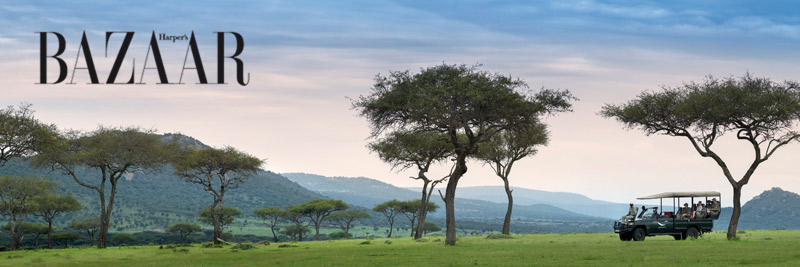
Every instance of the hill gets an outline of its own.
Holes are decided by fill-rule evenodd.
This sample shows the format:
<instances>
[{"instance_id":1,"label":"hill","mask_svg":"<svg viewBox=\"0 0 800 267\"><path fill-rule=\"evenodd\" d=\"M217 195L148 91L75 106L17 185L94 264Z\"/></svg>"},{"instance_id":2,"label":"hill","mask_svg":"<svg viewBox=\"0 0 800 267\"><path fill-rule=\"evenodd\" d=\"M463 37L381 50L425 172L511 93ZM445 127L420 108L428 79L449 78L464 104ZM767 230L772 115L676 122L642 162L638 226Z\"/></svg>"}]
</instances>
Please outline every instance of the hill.
<instances>
[{"instance_id":1,"label":"hill","mask_svg":"<svg viewBox=\"0 0 800 267\"><path fill-rule=\"evenodd\" d=\"M513 191L514 203L521 205L528 205L545 204L560 208L569 211L589 216L594 216L612 219L617 219L628 210L628 204L611 202L599 200L594 200L581 194L564 192L553 192L516 187L512 187ZM458 187L458 196L470 199L483 200L498 203L507 203L507 197L503 186L476 186L474 187ZM422 188L409 188L416 191Z\"/></svg>"},{"instance_id":2,"label":"hill","mask_svg":"<svg viewBox=\"0 0 800 267\"><path fill-rule=\"evenodd\" d=\"M371 207L391 199L406 200L418 199L422 193L398 187L373 179L362 177L351 178L345 177L327 177L318 175L302 173L283 173L282 175L306 188L331 198L341 199L346 202L365 207ZM583 215L565 210L548 204L535 204L531 205L515 205L513 214L512 231L525 232L581 232L608 231L611 224L607 219ZM483 229L487 224L494 225L501 224L506 211L506 205L489 201L463 198L457 198L455 204L456 215L463 228ZM431 213L428 217L437 221L444 218L444 209ZM436 194L431 199L443 208L444 204ZM474 223L480 224L480 226L466 226Z\"/></svg>"},{"instance_id":3,"label":"hill","mask_svg":"<svg viewBox=\"0 0 800 267\"><path fill-rule=\"evenodd\" d=\"M170 167L151 174L134 173L126 175L119 183L112 214L112 231L142 231L146 230L161 231L171 224L180 221L195 221L197 211L208 206L212 200L211 196L198 185L185 182L173 173ZM262 171L249 179L237 189L227 192L224 205L240 209L244 216L250 216L255 209L271 206L282 206L298 204L311 200L325 197L301 186L274 172ZM78 185L71 176L63 175L59 172L33 168L24 161L16 158L0 168L0 175L23 176L27 175L50 179L58 183L57 190L63 193L71 193L83 206L82 211L66 214L59 218L57 226L63 226L70 221L99 215L99 198L96 191ZM78 176L93 184L99 183L99 176L94 172L81 171Z\"/></svg>"},{"instance_id":4,"label":"hill","mask_svg":"<svg viewBox=\"0 0 800 267\"><path fill-rule=\"evenodd\" d=\"M796 230L800 229L800 197L797 193L786 191L778 187L775 187L763 192L746 203L742 207L742 213L739 220L738 229L792 229ZM723 230L727 229L733 208L723 208L720 218L715 225L715 229Z\"/></svg>"}]
</instances>

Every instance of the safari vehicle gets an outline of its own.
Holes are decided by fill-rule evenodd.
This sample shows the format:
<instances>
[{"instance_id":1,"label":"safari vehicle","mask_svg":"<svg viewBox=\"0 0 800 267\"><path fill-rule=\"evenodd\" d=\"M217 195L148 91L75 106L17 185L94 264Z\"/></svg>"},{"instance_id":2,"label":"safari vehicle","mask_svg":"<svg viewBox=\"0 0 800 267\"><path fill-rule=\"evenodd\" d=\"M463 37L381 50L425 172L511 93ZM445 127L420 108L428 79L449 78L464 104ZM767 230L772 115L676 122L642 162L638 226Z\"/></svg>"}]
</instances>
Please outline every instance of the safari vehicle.
<instances>
[{"instance_id":1,"label":"safari vehicle","mask_svg":"<svg viewBox=\"0 0 800 267\"><path fill-rule=\"evenodd\" d=\"M675 240L683 240L688 237L692 238L696 238L704 233L712 231L713 225L713 221L719 218L720 209L710 210L709 199L713 197L720 198L720 192L709 191L705 192L668 192L644 197L636 198L639 200L647 200L660 199L660 206L643 206L637 215L632 219L624 218L614 223L614 231L619 234L620 241L643 241L646 236L667 235L673 236ZM695 210L695 199L698 198L698 201L704 198L703 202L706 206L706 213L701 216L697 216L693 219L682 216L678 212L682 198L686 200L690 199L692 205L690 206L691 210ZM664 199L672 199L672 212L663 212L663 205Z\"/></svg>"}]
</instances>

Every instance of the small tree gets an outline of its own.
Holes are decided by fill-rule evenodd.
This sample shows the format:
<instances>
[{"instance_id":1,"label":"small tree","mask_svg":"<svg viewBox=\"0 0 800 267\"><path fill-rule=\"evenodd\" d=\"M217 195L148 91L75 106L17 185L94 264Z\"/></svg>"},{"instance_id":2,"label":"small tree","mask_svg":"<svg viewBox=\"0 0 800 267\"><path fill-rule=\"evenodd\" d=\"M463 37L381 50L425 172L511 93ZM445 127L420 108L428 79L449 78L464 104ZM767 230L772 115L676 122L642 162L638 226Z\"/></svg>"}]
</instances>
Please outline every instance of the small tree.
<instances>
[{"instance_id":1,"label":"small tree","mask_svg":"<svg viewBox=\"0 0 800 267\"><path fill-rule=\"evenodd\" d=\"M242 212L237 209L232 207L225 207L220 211L219 209L215 209L218 214L218 224L220 232L224 231L224 227L234 222L236 216L240 216ZM211 225L214 225L214 216L212 213L212 209L206 208L198 212L199 217L197 221Z\"/></svg>"},{"instance_id":2,"label":"small tree","mask_svg":"<svg viewBox=\"0 0 800 267\"><path fill-rule=\"evenodd\" d=\"M11 236L11 249L15 250L20 248L20 243L22 236L19 234L21 230L20 225L28 216L38 210L33 200L35 197L52 193L54 187L54 183L48 180L41 180L31 177L20 177L0 176L0 215L8 217L9 221L8 225Z\"/></svg>"},{"instance_id":3,"label":"small tree","mask_svg":"<svg viewBox=\"0 0 800 267\"><path fill-rule=\"evenodd\" d=\"M504 130L499 133L494 135L488 142L480 144L475 157L490 165L497 176L502 179L504 183L504 187L508 200L506 213L502 229L502 234L509 234L510 230L510 225L513 203L512 190L509 184L509 177L514 163L524 158L536 154L538 146L547 144L548 140L548 133L544 124L535 121L529 124L521 124L515 127Z\"/></svg>"},{"instance_id":4,"label":"small tree","mask_svg":"<svg viewBox=\"0 0 800 267\"><path fill-rule=\"evenodd\" d=\"M443 162L446 158L452 154L452 147L448 140L447 135L442 134L432 131L426 131L404 132L401 131L397 132L393 132L385 137L369 145L370 150L377 152L382 160L392 165L392 169L404 170L412 167L416 167L418 171L418 176L410 178L423 181L422 193L418 215L419 229L411 231L415 239L419 239L421 235L420 231L427 215L431 196L436 185L448 179L449 174L436 180L428 178L426 174L432 165L439 162ZM414 224L412 221L412 229Z\"/></svg>"},{"instance_id":5,"label":"small tree","mask_svg":"<svg viewBox=\"0 0 800 267\"><path fill-rule=\"evenodd\" d=\"M50 194L46 194L35 197L33 200L37 207L37 211L34 214L43 218L47 223L48 228L47 235L48 249L52 249L52 227L54 218L59 214L66 212L77 211L81 210L81 205L77 200L70 195Z\"/></svg>"},{"instance_id":6,"label":"small tree","mask_svg":"<svg viewBox=\"0 0 800 267\"><path fill-rule=\"evenodd\" d=\"M108 235L115 198L118 189L119 181L124 175L137 172L148 173L158 170L169 161L173 155L177 145L164 144L151 130L144 130L136 127L122 128L107 128L101 127L91 133L69 132L56 144L45 150L34 158L35 165L60 170L63 174L71 176L79 185L96 191L100 200L100 218L101 224L98 233L97 248L106 248ZM84 177L78 177L82 169L96 170L99 182L90 182ZM110 190L105 189L110 184Z\"/></svg>"},{"instance_id":7,"label":"small tree","mask_svg":"<svg viewBox=\"0 0 800 267\"><path fill-rule=\"evenodd\" d=\"M168 231L172 233L178 232L179 233L181 238L184 243L188 243L187 238L188 235L195 232L199 232L202 230L200 226L196 224L187 222L179 222L172 225L168 228Z\"/></svg>"},{"instance_id":8,"label":"small tree","mask_svg":"<svg viewBox=\"0 0 800 267\"><path fill-rule=\"evenodd\" d=\"M294 212L300 213L309 218L314 225L315 231L315 241L319 241L319 231L321 224L325 217L336 211L345 210L350 206L341 200L323 199L316 199L297 206L293 207Z\"/></svg>"},{"instance_id":9,"label":"small tree","mask_svg":"<svg viewBox=\"0 0 800 267\"><path fill-rule=\"evenodd\" d=\"M643 92L635 99L625 104L604 106L600 114L607 118L615 118L629 128L638 128L648 135L659 134L686 138L699 155L712 159L721 169L724 176L733 188L733 211L727 233L727 239L735 239L741 208L741 191L743 186L747 184L757 168L774 155L776 150L792 142L800 140L800 135L795 128L800 122L800 85L795 81L774 82L767 78L753 77L749 73L738 79L732 77L720 79L709 76L703 83L692 82L676 88L665 87L661 92ZM734 132L737 139L753 147L754 159L744 174L737 180L722 157L712 147L718 139L728 132Z\"/></svg>"},{"instance_id":10,"label":"small tree","mask_svg":"<svg viewBox=\"0 0 800 267\"><path fill-rule=\"evenodd\" d=\"M260 217L261 219L266 221L270 226L271 231L273 235L274 242L278 242L278 237L275 229L277 225L281 220L284 215L285 211L278 207L269 207L265 208L254 210L254 214Z\"/></svg>"},{"instance_id":11,"label":"small tree","mask_svg":"<svg viewBox=\"0 0 800 267\"><path fill-rule=\"evenodd\" d=\"M283 228L280 232L282 234L290 237L291 239L301 241L302 239L302 235L310 233L311 231L307 226L294 224L293 225L287 226Z\"/></svg>"},{"instance_id":12,"label":"small tree","mask_svg":"<svg viewBox=\"0 0 800 267\"><path fill-rule=\"evenodd\" d=\"M414 232L418 229L415 227L415 223L423 210L421 200L410 200L400 202L399 209L400 207L400 213L404 214L408 218L410 222L411 228L411 236L416 238L417 234ZM427 203L427 211L431 212L435 212L439 207L436 203Z\"/></svg>"},{"instance_id":13,"label":"small tree","mask_svg":"<svg viewBox=\"0 0 800 267\"><path fill-rule=\"evenodd\" d=\"M116 233L112 236L111 241L113 242L117 245L119 246L127 244L131 244L136 241L136 238L132 235L128 233Z\"/></svg>"},{"instance_id":14,"label":"small tree","mask_svg":"<svg viewBox=\"0 0 800 267\"><path fill-rule=\"evenodd\" d=\"M46 225L38 223L21 222L15 225L17 232L16 239L17 237L17 245L21 245L22 240L23 240L25 235L34 235L35 247L38 248L39 244L40 237L47 234L48 229ZM6 223L0 230L9 231L11 230L11 225Z\"/></svg>"},{"instance_id":15,"label":"small tree","mask_svg":"<svg viewBox=\"0 0 800 267\"><path fill-rule=\"evenodd\" d=\"M264 161L231 147L226 147L222 149L210 148L192 150L177 158L173 164L176 174L181 177L187 182L197 184L214 197L209 209L214 229L213 242L218 245L223 232L220 222L224 206L223 198L228 191L238 188L245 180L258 173Z\"/></svg>"},{"instance_id":16,"label":"small tree","mask_svg":"<svg viewBox=\"0 0 800 267\"><path fill-rule=\"evenodd\" d=\"M431 222L426 222L423 229L425 235L427 235L427 233L433 232L437 232L442 230L442 228L435 224Z\"/></svg>"},{"instance_id":17,"label":"small tree","mask_svg":"<svg viewBox=\"0 0 800 267\"><path fill-rule=\"evenodd\" d=\"M350 237L352 237L352 234L347 233L343 231L336 231L338 232L334 232L328 235L331 239L343 239L341 238L347 239Z\"/></svg>"},{"instance_id":18,"label":"small tree","mask_svg":"<svg viewBox=\"0 0 800 267\"><path fill-rule=\"evenodd\" d=\"M325 218L332 224L338 226L344 231L343 236L346 239L350 237L349 230L351 227L352 222L358 219L372 218L370 214L364 211L356 209L349 209L332 213Z\"/></svg>"},{"instance_id":19,"label":"small tree","mask_svg":"<svg viewBox=\"0 0 800 267\"><path fill-rule=\"evenodd\" d=\"M297 237L296 241L302 242L303 238L303 234L311 231L307 227L310 222L303 222L306 215L302 213L302 209L297 206L288 206L282 214L282 218L291 223L293 225L285 227L280 233L290 236L293 240L296 235ZM290 235L283 232L289 232L295 235Z\"/></svg>"},{"instance_id":20,"label":"small tree","mask_svg":"<svg viewBox=\"0 0 800 267\"><path fill-rule=\"evenodd\" d=\"M402 203L396 199L392 200L376 205L373 209L373 211L379 212L383 214L387 219L389 223L389 230L387 238L391 238L395 216L401 213L401 209Z\"/></svg>"},{"instance_id":21,"label":"small tree","mask_svg":"<svg viewBox=\"0 0 800 267\"><path fill-rule=\"evenodd\" d=\"M71 243L81 238L80 234L69 232L66 232L62 233L57 233L52 235L52 239L54 243L59 244L63 244L65 248Z\"/></svg>"},{"instance_id":22,"label":"small tree","mask_svg":"<svg viewBox=\"0 0 800 267\"><path fill-rule=\"evenodd\" d=\"M86 232L89 238L91 246L94 246L95 237L94 239L95 234L101 227L101 220L98 216L93 218L88 218L80 221L76 221L70 224L69 228L79 231L83 231Z\"/></svg>"}]
</instances>

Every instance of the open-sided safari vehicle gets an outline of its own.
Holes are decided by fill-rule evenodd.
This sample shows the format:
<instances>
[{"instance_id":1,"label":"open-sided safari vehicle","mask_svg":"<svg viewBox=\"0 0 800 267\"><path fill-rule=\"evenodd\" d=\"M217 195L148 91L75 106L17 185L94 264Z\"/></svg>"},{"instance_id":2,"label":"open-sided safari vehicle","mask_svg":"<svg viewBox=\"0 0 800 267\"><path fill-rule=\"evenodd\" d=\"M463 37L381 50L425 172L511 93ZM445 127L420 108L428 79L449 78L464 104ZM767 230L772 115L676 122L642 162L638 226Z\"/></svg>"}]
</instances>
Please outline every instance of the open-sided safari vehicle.
<instances>
[{"instance_id":1,"label":"open-sided safari vehicle","mask_svg":"<svg viewBox=\"0 0 800 267\"><path fill-rule=\"evenodd\" d=\"M619 234L620 240L625 241L643 241L646 236L667 235L673 236L675 240L682 240L688 237L696 238L704 233L712 231L714 220L718 219L721 210L719 201L709 202L709 198L721 198L719 192L709 191L705 192L669 192L638 198L640 200L660 199L660 206L645 206L633 216L625 216L614 224L614 231ZM672 212L663 212L663 202L665 198L672 198ZM704 199L704 210L697 212L695 198ZM681 206L681 199L691 198L691 204L685 208Z\"/></svg>"}]
</instances>

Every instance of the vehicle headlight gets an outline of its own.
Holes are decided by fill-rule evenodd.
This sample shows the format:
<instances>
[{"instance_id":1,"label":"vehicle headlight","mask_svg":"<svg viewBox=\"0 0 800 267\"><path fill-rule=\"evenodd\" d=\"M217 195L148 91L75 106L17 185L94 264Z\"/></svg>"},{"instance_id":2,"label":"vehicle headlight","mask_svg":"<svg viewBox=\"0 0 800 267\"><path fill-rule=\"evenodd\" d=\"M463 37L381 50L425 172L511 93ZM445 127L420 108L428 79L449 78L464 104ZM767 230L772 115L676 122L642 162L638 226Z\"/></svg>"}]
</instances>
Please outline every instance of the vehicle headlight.
<instances>
[{"instance_id":1,"label":"vehicle headlight","mask_svg":"<svg viewBox=\"0 0 800 267\"><path fill-rule=\"evenodd\" d=\"M632 222L629 222L627 225L631 226L635 223Z\"/></svg>"}]
</instances>

